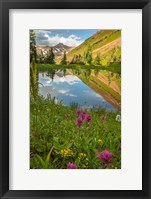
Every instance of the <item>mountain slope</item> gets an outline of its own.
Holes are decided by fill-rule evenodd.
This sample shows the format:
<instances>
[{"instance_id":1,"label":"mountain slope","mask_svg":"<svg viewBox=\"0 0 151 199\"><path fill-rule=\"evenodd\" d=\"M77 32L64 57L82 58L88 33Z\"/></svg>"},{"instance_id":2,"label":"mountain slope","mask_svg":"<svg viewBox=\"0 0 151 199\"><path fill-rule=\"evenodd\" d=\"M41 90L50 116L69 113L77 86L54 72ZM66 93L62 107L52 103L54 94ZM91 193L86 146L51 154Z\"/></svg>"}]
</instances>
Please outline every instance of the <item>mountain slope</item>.
<instances>
[{"instance_id":1,"label":"mountain slope","mask_svg":"<svg viewBox=\"0 0 151 199\"><path fill-rule=\"evenodd\" d=\"M70 62L75 54L77 55L79 54L83 55L87 50L89 46L90 46L92 50L92 55L94 59L97 55L98 54L100 54L100 56L104 55L110 52L113 48L122 46L121 45L121 31L119 30L103 30L99 31L95 34L83 42L82 44L70 51L69 52L67 55L68 62L69 60Z\"/></svg>"},{"instance_id":2,"label":"mountain slope","mask_svg":"<svg viewBox=\"0 0 151 199\"><path fill-rule=\"evenodd\" d=\"M52 48L55 55L55 57L56 59L62 56L63 56L65 50L68 54L68 52L74 48L75 47L70 47L61 43L59 43L55 46L50 47L52 46L36 46L36 50L38 55L42 55L46 57L47 55L48 57L49 52L51 49Z\"/></svg>"},{"instance_id":3,"label":"mountain slope","mask_svg":"<svg viewBox=\"0 0 151 199\"><path fill-rule=\"evenodd\" d=\"M55 58L61 57L64 53L64 51L68 53L69 51L73 49L73 47L68 47L70 46L65 45L62 43L58 43L57 45L52 47L53 49L54 55L55 53Z\"/></svg>"}]
</instances>

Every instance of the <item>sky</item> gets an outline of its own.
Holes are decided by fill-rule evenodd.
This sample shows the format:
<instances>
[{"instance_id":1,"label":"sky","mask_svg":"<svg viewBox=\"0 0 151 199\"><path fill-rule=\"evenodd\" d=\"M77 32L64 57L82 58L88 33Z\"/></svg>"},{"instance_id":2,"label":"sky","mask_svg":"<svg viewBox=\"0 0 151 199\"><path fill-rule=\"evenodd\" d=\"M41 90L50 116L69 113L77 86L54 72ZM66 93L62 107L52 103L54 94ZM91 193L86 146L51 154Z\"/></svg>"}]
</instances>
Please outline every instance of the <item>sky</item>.
<instances>
[{"instance_id":1,"label":"sky","mask_svg":"<svg viewBox=\"0 0 151 199\"><path fill-rule=\"evenodd\" d=\"M53 46L57 45L59 43L63 43L64 45L71 46L77 46L79 45L88 38L94 34L98 31L99 31L98 29L84 30L73 29L71 30L63 30L59 29L57 30L34 30L34 31L36 35L36 45L40 45Z\"/></svg>"}]
</instances>

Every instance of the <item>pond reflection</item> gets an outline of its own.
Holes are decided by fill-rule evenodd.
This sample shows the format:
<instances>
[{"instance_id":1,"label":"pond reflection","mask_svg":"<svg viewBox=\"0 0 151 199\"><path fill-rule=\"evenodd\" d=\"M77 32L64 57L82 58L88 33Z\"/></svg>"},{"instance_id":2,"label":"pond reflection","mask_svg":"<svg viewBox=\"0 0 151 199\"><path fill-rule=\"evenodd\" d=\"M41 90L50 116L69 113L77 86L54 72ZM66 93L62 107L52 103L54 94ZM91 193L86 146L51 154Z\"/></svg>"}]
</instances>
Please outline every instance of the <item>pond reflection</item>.
<instances>
[{"instance_id":1,"label":"pond reflection","mask_svg":"<svg viewBox=\"0 0 151 199\"><path fill-rule=\"evenodd\" d=\"M85 70L84 72L79 70L72 70L72 73L68 71L64 70L63 71L59 70L52 70L54 71L43 72L39 72L39 94L45 97L45 98L50 95L52 98L55 97L56 102L61 101L63 105L68 106L73 105L71 104L76 104L80 107L85 108L99 107L104 108L108 110L116 110L116 108L104 99L105 98L97 93L87 85L78 77L75 74L80 75L80 73L84 74L85 78L89 78L90 74L91 74L91 70Z\"/></svg>"}]
</instances>

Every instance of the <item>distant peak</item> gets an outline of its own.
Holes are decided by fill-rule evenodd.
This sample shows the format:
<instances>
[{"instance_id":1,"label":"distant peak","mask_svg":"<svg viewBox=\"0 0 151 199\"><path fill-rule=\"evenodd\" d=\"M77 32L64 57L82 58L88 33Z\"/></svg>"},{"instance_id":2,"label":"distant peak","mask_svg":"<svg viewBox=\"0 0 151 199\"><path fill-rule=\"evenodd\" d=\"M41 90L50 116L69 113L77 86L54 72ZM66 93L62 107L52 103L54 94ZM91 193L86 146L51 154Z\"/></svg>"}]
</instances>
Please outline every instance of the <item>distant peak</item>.
<instances>
[{"instance_id":1,"label":"distant peak","mask_svg":"<svg viewBox=\"0 0 151 199\"><path fill-rule=\"evenodd\" d=\"M59 43L55 46L64 46L64 44L63 43Z\"/></svg>"}]
</instances>

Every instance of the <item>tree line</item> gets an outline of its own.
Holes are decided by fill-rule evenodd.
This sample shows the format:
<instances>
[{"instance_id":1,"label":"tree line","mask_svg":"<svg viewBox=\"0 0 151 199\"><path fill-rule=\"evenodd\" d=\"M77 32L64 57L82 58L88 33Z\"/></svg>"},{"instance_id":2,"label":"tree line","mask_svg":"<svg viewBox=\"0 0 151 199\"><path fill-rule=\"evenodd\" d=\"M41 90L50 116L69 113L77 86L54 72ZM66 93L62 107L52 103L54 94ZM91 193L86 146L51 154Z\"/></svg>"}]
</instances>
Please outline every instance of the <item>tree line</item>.
<instances>
[{"instance_id":1,"label":"tree line","mask_svg":"<svg viewBox=\"0 0 151 199\"><path fill-rule=\"evenodd\" d=\"M121 48L119 47L114 47L109 53L100 56L99 52L94 59L92 55L92 49L90 45L89 45L87 49L83 54L84 55L78 54L74 54L73 57L70 62L67 59L67 55L65 50L61 59L60 64L65 65L70 64L89 65L102 65L107 66L111 64L112 63L120 63L121 61ZM55 64L55 55L53 51L53 48L50 48L46 55L44 55L41 49L41 53L37 53L36 46L36 36L33 30L30 30L30 64L34 58L36 63Z\"/></svg>"}]
</instances>

